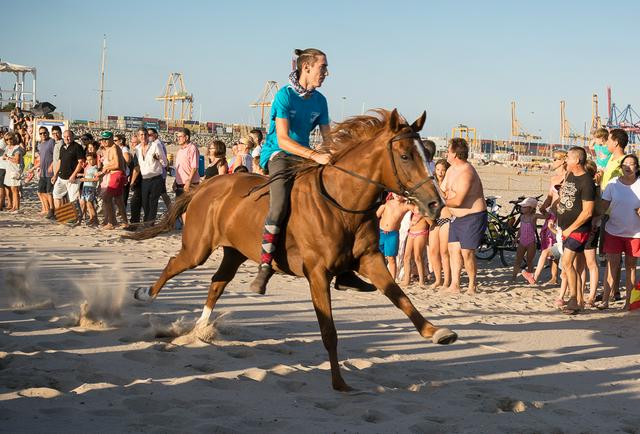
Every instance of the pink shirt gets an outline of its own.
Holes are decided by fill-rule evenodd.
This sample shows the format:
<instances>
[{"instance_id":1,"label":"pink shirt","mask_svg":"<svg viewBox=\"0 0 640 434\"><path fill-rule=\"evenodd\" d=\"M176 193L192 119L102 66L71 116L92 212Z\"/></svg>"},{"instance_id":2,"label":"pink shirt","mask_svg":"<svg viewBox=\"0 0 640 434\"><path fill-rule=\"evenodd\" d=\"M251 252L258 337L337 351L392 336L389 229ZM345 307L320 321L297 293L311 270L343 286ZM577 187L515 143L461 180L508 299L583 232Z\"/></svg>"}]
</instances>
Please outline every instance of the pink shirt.
<instances>
[{"instance_id":1,"label":"pink shirt","mask_svg":"<svg viewBox=\"0 0 640 434\"><path fill-rule=\"evenodd\" d=\"M196 146L190 143L179 149L176 155L176 184L183 185L186 183L194 168L196 171L191 180L192 184L200 182L200 177L198 173L199 156L199 152Z\"/></svg>"}]
</instances>

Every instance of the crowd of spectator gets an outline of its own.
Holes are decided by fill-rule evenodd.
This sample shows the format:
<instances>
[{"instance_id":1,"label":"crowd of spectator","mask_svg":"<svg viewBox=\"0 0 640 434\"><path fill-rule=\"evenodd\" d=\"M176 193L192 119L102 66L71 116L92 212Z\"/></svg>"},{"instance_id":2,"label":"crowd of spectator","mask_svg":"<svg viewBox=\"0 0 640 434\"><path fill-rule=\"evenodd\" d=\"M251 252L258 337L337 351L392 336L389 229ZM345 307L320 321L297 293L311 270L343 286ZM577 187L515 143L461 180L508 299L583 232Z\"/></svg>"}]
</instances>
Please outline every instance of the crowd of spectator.
<instances>
[{"instance_id":1,"label":"crowd of spectator","mask_svg":"<svg viewBox=\"0 0 640 434\"><path fill-rule=\"evenodd\" d=\"M196 186L205 179L222 174L243 171L260 173L259 166L254 166L254 157L250 154L258 155L263 136L261 130L255 129L228 148L224 141L209 138L201 154L197 140L187 128L179 129L171 138L161 135L153 128L140 128L133 133L120 131L100 130L97 135L84 128L64 130L58 126L39 126L32 160L25 168L25 155L31 151L31 132L33 128L33 118L17 109L11 113L11 124L8 131L3 131L0 140L0 209L15 213L20 213L20 201L27 183L37 184L37 194L40 204L40 213L45 219L56 220L56 210L77 202L77 219L72 224L85 224L109 230L117 228L135 231L141 224L152 224L158 217L158 205L161 198L167 209L172 205L167 187L178 196ZM167 153L167 146L163 138L172 140L178 148L174 156ZM167 184L167 176L175 180Z\"/></svg>"}]
</instances>

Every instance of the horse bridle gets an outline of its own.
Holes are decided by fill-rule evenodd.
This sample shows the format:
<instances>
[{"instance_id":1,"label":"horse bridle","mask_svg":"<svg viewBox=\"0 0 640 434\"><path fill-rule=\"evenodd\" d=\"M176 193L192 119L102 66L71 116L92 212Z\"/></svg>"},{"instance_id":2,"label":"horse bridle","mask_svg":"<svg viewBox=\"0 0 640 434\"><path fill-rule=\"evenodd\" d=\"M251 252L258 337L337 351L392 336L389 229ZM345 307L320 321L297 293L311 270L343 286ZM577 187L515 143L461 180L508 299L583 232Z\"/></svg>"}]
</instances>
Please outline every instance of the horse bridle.
<instances>
[{"instance_id":1,"label":"horse bridle","mask_svg":"<svg viewBox=\"0 0 640 434\"><path fill-rule=\"evenodd\" d=\"M426 183L430 181L433 182L436 189L439 193L435 178L427 164L426 169L429 176L419 182L411 188L407 187L400 179L396 165L392 147L393 143L400 140L408 139L421 140L419 135L411 129L411 131L400 133L392 137L387 143L387 147L394 176L399 188L398 190L391 189L387 186L357 173L334 164L325 166L321 166L317 176L318 185L321 197L335 207L347 213L360 214L368 214L376 210L382 204L378 200L374 205L364 210L355 210L346 208L341 205L327 192L323 182L322 174L326 167L332 167L375 186L381 189L390 191L406 198L412 200L416 191Z\"/></svg>"}]
</instances>

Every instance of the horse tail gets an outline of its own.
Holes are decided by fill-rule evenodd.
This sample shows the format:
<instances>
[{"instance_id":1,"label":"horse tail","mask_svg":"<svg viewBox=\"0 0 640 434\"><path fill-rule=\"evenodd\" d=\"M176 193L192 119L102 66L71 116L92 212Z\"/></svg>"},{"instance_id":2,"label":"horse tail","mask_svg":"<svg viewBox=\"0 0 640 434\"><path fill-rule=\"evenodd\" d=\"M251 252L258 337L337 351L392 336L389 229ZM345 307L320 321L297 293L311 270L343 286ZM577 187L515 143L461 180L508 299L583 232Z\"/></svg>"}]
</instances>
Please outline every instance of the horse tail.
<instances>
[{"instance_id":1,"label":"horse tail","mask_svg":"<svg viewBox=\"0 0 640 434\"><path fill-rule=\"evenodd\" d=\"M122 235L122 237L137 240L143 240L152 238L162 233L166 233L174 229L176 220L186 211L190 203L198 188L196 188L182 194L175 202L170 209L156 225L144 229L135 233Z\"/></svg>"}]
</instances>

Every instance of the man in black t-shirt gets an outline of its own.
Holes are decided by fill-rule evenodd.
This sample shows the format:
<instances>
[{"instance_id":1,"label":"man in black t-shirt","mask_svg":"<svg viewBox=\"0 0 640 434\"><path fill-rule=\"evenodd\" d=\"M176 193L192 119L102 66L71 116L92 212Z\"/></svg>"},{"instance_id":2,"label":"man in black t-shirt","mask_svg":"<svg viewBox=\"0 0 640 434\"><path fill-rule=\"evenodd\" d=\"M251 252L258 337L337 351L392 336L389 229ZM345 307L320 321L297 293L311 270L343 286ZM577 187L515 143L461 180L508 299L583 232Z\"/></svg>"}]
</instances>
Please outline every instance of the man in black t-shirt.
<instances>
[{"instance_id":1,"label":"man in black t-shirt","mask_svg":"<svg viewBox=\"0 0 640 434\"><path fill-rule=\"evenodd\" d=\"M562 266L566 276L570 298L563 312L573 314L577 312L579 308L577 300L577 273L575 267L575 260L578 255L582 255L591 229L591 221L594 209L595 199L595 187L592 177L585 171L584 166L587 156L583 147L573 147L568 152L566 162L568 174L559 193L559 199L557 209L558 225L562 231L563 245Z\"/></svg>"},{"instance_id":2,"label":"man in black t-shirt","mask_svg":"<svg viewBox=\"0 0 640 434\"><path fill-rule=\"evenodd\" d=\"M75 178L82 169L85 158L85 152L82 146L74 141L74 133L70 130L66 130L63 135L63 139L64 143L60 149L60 158L54 169L54 175L52 179L53 186L53 196L56 208L61 206L63 197L67 194L71 203L79 198L79 190L80 184Z\"/></svg>"}]
</instances>

